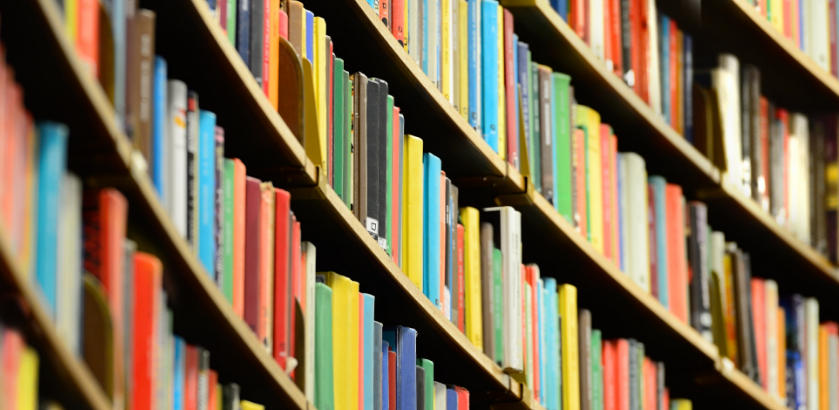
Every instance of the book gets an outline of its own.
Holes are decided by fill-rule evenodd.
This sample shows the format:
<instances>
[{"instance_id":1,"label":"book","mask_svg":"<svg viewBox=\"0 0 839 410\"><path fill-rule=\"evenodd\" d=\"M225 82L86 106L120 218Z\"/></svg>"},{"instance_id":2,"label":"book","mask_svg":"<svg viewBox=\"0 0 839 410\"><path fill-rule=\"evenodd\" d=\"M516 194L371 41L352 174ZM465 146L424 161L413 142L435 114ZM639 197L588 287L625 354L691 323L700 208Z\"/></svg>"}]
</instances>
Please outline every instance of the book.
<instances>
[{"instance_id":1,"label":"book","mask_svg":"<svg viewBox=\"0 0 839 410\"><path fill-rule=\"evenodd\" d=\"M151 106L152 111L152 128L151 135L152 157L154 161L151 165L151 175L164 209L170 209L170 199L168 195L170 190L167 186L170 181L169 177L164 179L164 175L171 175L170 165L171 161L168 157L168 152L164 151L164 136L167 123L165 119L167 114L166 110L168 99L166 94L167 88L167 67L166 60L159 56L154 56L154 68L152 76L153 85L151 94L153 99Z\"/></svg>"},{"instance_id":2,"label":"book","mask_svg":"<svg viewBox=\"0 0 839 410\"><path fill-rule=\"evenodd\" d=\"M404 143L403 206L402 212L403 218L403 253L402 268L405 273L420 290L424 289L424 225L424 189L423 140L410 135L405 135Z\"/></svg>"},{"instance_id":3,"label":"book","mask_svg":"<svg viewBox=\"0 0 839 410\"><path fill-rule=\"evenodd\" d=\"M484 131L483 91L484 87L483 75L484 73L483 65L484 57L482 52L483 40L483 22L481 18L483 9L483 0L467 0L467 38L468 108L468 118L470 126L483 135Z\"/></svg>"},{"instance_id":4,"label":"book","mask_svg":"<svg viewBox=\"0 0 839 410\"><path fill-rule=\"evenodd\" d=\"M498 362L501 358L496 355L497 350L496 343L503 347L503 340L496 340L494 322L495 322L494 313L495 294L494 293L494 255L497 250L494 244L494 229L492 224L488 222L482 222L480 228L480 247L481 290L483 341L483 350L493 361Z\"/></svg>"},{"instance_id":5,"label":"book","mask_svg":"<svg viewBox=\"0 0 839 410\"><path fill-rule=\"evenodd\" d=\"M260 287L263 282L262 276L264 272L261 267L261 253L264 249L261 228L266 221L262 221L262 212L260 180L252 177L246 177L245 198L245 219L244 236L245 240L244 277L244 301L243 316L245 321L255 333L259 334L259 309L263 302Z\"/></svg>"},{"instance_id":6,"label":"book","mask_svg":"<svg viewBox=\"0 0 839 410\"><path fill-rule=\"evenodd\" d=\"M157 308L156 304L162 290L163 266L155 256L143 253L137 253L132 262L135 266L134 271L133 298L135 302L132 317L133 328L132 335L135 338L132 361L133 374L131 376L132 383L131 398L131 409L153 409L155 405L155 385L157 381L153 373L146 371L157 362L160 353L156 347L157 330L158 322L163 319L157 314Z\"/></svg>"},{"instance_id":7,"label":"book","mask_svg":"<svg viewBox=\"0 0 839 410\"><path fill-rule=\"evenodd\" d=\"M383 331L383 337L393 349L395 354L395 377L391 379L397 384L395 389L396 393L395 402L396 410L416 409L425 408L419 406L426 397L418 393L418 383L425 381L417 378L417 368L423 368L416 365L417 361L416 352L416 330L402 326L386 326Z\"/></svg>"},{"instance_id":8,"label":"book","mask_svg":"<svg viewBox=\"0 0 839 410\"><path fill-rule=\"evenodd\" d=\"M82 309L83 279L82 241L78 240L82 237L82 181L75 175L68 172L63 175L60 182L60 207L57 219L57 246L55 284L56 291L55 300L55 322L56 333L64 342L69 351L81 357L81 336L80 331L83 312L79 309Z\"/></svg>"},{"instance_id":9,"label":"book","mask_svg":"<svg viewBox=\"0 0 839 410\"><path fill-rule=\"evenodd\" d=\"M197 178L197 235L195 239L197 255L208 274L212 276L215 269L215 254L216 250L215 235L215 217L216 213L215 194L216 187L215 180L216 163L215 158L215 134L216 114L202 109L199 114L200 118L197 160L198 173Z\"/></svg>"},{"instance_id":10,"label":"book","mask_svg":"<svg viewBox=\"0 0 839 410\"><path fill-rule=\"evenodd\" d=\"M166 180L163 195L166 199L164 205L177 232L183 237L187 238L187 188L188 176L187 153L187 98L188 91L185 83L178 80L169 80L165 94L167 99L167 129L163 130L166 138L164 151L167 158L162 163L168 164L169 170L163 172L171 178L163 178ZM156 111L161 104L155 103Z\"/></svg>"},{"instance_id":11,"label":"book","mask_svg":"<svg viewBox=\"0 0 839 410\"><path fill-rule=\"evenodd\" d=\"M553 138L555 154L554 169L554 208L569 222L574 221L573 208L574 210L573 196L572 148L571 134L572 128L570 121L570 109L571 97L569 93L569 89L571 78L566 74L555 72L551 74L552 105L555 112L546 114L552 116L555 122L553 129Z\"/></svg>"},{"instance_id":12,"label":"book","mask_svg":"<svg viewBox=\"0 0 839 410\"><path fill-rule=\"evenodd\" d=\"M671 240L667 235L668 234L667 225L666 192L667 181L662 177L657 175L648 177L649 190L652 195L648 199L651 203L648 205L654 210L652 224L654 232L656 249L654 253L651 251L651 261L653 254L657 259L655 262L655 269L657 289L657 296L659 301L665 308L670 309L668 275L669 271L668 248L672 242L674 245L681 242L679 236Z\"/></svg>"},{"instance_id":13,"label":"book","mask_svg":"<svg viewBox=\"0 0 839 410\"><path fill-rule=\"evenodd\" d=\"M416 365L415 370L416 384L416 388L415 395L416 393L417 409L429 410L429 407L433 408L434 404L433 402L426 405L425 400L426 402L426 383L425 370L421 365Z\"/></svg>"},{"instance_id":14,"label":"book","mask_svg":"<svg viewBox=\"0 0 839 410\"><path fill-rule=\"evenodd\" d=\"M357 405L357 401L351 402L351 387L350 382L351 378L357 378L357 371L353 375L351 365L351 354L357 356L357 348L353 354L350 340L352 331L351 327L353 304L358 305L357 298L353 298L352 286L353 282L347 277L331 272L325 272L326 285L332 289L332 339L334 386L334 402L336 407Z\"/></svg>"},{"instance_id":15,"label":"book","mask_svg":"<svg viewBox=\"0 0 839 410\"><path fill-rule=\"evenodd\" d=\"M127 70L128 83L126 99L126 113L128 125L127 129L128 135L132 140L134 149L139 150L147 164L153 164L155 160L152 156L152 101L153 69L156 15L154 11L139 8L129 31L131 37L127 57L128 61Z\"/></svg>"},{"instance_id":16,"label":"book","mask_svg":"<svg viewBox=\"0 0 839 410\"><path fill-rule=\"evenodd\" d=\"M668 183L665 188L665 211L666 235L668 239L667 248L667 282L669 287L668 304L671 312L684 323L688 323L688 314L689 310L687 293L688 287L687 256L685 246L684 198L682 194L682 188L678 185Z\"/></svg>"},{"instance_id":17,"label":"book","mask_svg":"<svg viewBox=\"0 0 839 410\"><path fill-rule=\"evenodd\" d=\"M500 36L498 28L498 2L494 0L481 0L481 14L480 19L481 41L480 45L482 80L482 98L481 132L484 139L496 153L500 153L500 121L499 102L502 98L499 94L499 82L501 69L498 64L499 59L498 46Z\"/></svg>"},{"instance_id":18,"label":"book","mask_svg":"<svg viewBox=\"0 0 839 410\"><path fill-rule=\"evenodd\" d=\"M591 312L586 309L579 310L578 332L579 360L580 410L593 410L593 384L594 380L592 354L592 343Z\"/></svg>"},{"instance_id":19,"label":"book","mask_svg":"<svg viewBox=\"0 0 839 410\"><path fill-rule=\"evenodd\" d=\"M274 358L283 370L290 370L287 364L294 341L291 337L292 314L294 316L294 291L292 279L293 274L292 269L293 224L290 206L290 194L286 191L274 188L274 236L272 252L274 256L274 262L269 274L273 276L273 338L272 353Z\"/></svg>"},{"instance_id":20,"label":"book","mask_svg":"<svg viewBox=\"0 0 839 410\"><path fill-rule=\"evenodd\" d=\"M562 408L580 408L580 384L578 338L577 289L572 285L564 284L559 287L559 314L561 318L561 339L560 348L562 352L561 362L562 366Z\"/></svg>"},{"instance_id":21,"label":"book","mask_svg":"<svg viewBox=\"0 0 839 410\"><path fill-rule=\"evenodd\" d=\"M702 290L707 288L709 274L707 262L708 256L707 207L700 202L692 201L688 203L688 209L690 228L690 234L688 238L688 259L692 278L690 282L689 293L691 320L691 324L707 341L712 341L710 303L708 292Z\"/></svg>"},{"instance_id":22,"label":"book","mask_svg":"<svg viewBox=\"0 0 839 410\"><path fill-rule=\"evenodd\" d=\"M622 164L626 168L624 181L624 190L626 197L625 221L626 229L626 239L625 243L627 250L627 273L646 293L651 291L650 281L649 244L647 189L647 178L644 159L634 153L620 153Z\"/></svg>"},{"instance_id":23,"label":"book","mask_svg":"<svg viewBox=\"0 0 839 410\"><path fill-rule=\"evenodd\" d=\"M359 405L361 409L370 409L374 407L375 398L374 395L374 377L375 361L374 352L377 352L381 342L375 337L374 315L375 307L375 296L365 293L360 295L360 299L364 298L364 318L363 325L360 323L360 332L363 328L363 339L360 338L360 343L364 342L358 349L363 350L364 358L363 363L358 363L361 368L360 374L363 376L363 389L360 389Z\"/></svg>"},{"instance_id":24,"label":"book","mask_svg":"<svg viewBox=\"0 0 839 410\"><path fill-rule=\"evenodd\" d=\"M422 375L424 376L424 381L420 382L419 378L420 374L418 372L418 384L423 385L424 389L422 394L424 407L425 410L436 410L434 408L436 401L434 385L434 363L427 359L422 358L417 360L417 366L423 369ZM417 392L418 398L420 395L419 388ZM421 408L418 401L418 409Z\"/></svg>"},{"instance_id":25,"label":"book","mask_svg":"<svg viewBox=\"0 0 839 410\"><path fill-rule=\"evenodd\" d=\"M383 327L382 323L373 320L373 336L370 341L370 355L372 362L372 375L370 384L371 396L371 405L373 410L381 410L387 408L387 402L383 394L383 387L387 382L386 375L383 364L383 356L386 355L386 347L383 354L383 346L384 342L382 337ZM369 385L365 382L365 386Z\"/></svg>"},{"instance_id":26,"label":"book","mask_svg":"<svg viewBox=\"0 0 839 410\"><path fill-rule=\"evenodd\" d=\"M334 409L335 401L334 383L333 338L333 290L324 283L316 283L315 288L315 341L314 350L315 354L314 373L316 377L314 381L314 403L318 408L329 409Z\"/></svg>"},{"instance_id":27,"label":"book","mask_svg":"<svg viewBox=\"0 0 839 410\"><path fill-rule=\"evenodd\" d=\"M423 166L424 170L423 177L424 185L423 194L424 198L423 211L423 236L424 240L423 249L423 292L437 308L442 308L442 301L440 291L441 281L440 263L441 257L441 224L440 193L441 189L440 184L441 164L439 158L430 153L424 153L423 158Z\"/></svg>"},{"instance_id":28,"label":"book","mask_svg":"<svg viewBox=\"0 0 839 410\"><path fill-rule=\"evenodd\" d=\"M460 208L460 216L464 229L464 296L465 312L464 319L466 336L478 349L483 350L482 327L482 315L481 281L480 236L480 215L477 209L470 207Z\"/></svg>"}]
</instances>

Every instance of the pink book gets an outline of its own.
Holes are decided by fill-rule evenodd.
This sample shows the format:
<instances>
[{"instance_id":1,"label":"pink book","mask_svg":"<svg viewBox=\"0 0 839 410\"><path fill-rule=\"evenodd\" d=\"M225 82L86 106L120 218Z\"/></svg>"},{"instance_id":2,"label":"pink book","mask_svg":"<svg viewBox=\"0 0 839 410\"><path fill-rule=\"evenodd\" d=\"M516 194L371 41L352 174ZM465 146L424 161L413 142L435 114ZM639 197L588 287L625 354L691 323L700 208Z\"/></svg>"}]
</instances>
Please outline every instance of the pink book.
<instances>
[{"instance_id":1,"label":"pink book","mask_svg":"<svg viewBox=\"0 0 839 410\"><path fill-rule=\"evenodd\" d=\"M611 156L611 127L607 124L600 124L601 162L602 188L603 236L603 245L604 255L607 259L614 260L615 256L612 247L614 222L612 220L613 213L612 211L613 203L611 185L612 187Z\"/></svg>"},{"instance_id":2,"label":"pink book","mask_svg":"<svg viewBox=\"0 0 839 410\"><path fill-rule=\"evenodd\" d=\"M364 348L365 344L364 331L364 324L365 320L364 313L364 296L358 293L359 307L358 309L359 313L358 323L359 327L358 332L359 336L358 349L359 347L358 356L358 409L364 409Z\"/></svg>"}]
</instances>

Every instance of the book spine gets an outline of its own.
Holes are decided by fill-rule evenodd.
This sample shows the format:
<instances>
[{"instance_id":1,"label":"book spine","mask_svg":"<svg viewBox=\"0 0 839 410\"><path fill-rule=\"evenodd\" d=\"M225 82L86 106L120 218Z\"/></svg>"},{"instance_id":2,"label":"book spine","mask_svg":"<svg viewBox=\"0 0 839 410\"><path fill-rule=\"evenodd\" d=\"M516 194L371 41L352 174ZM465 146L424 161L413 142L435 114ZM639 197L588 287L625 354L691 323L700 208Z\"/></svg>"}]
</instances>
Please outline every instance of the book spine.
<instances>
[{"instance_id":1,"label":"book spine","mask_svg":"<svg viewBox=\"0 0 839 410\"><path fill-rule=\"evenodd\" d=\"M465 272L464 265L464 235L465 233L463 224L457 224L457 285L456 289L457 301L457 319L456 324L459 330L465 333L464 320L465 315L464 290L465 286L464 277Z\"/></svg>"},{"instance_id":2,"label":"book spine","mask_svg":"<svg viewBox=\"0 0 839 410\"><path fill-rule=\"evenodd\" d=\"M483 72L483 61L482 48L483 28L481 18L483 6L482 5L482 0L468 0L467 4L468 14L468 19L467 23L468 27L467 41L468 55L468 106L469 112L468 119L471 126L481 134L483 131L483 121L482 98L483 82L482 78Z\"/></svg>"},{"instance_id":3,"label":"book spine","mask_svg":"<svg viewBox=\"0 0 839 410\"><path fill-rule=\"evenodd\" d=\"M540 154L542 195L551 203L555 203L554 190L555 186L554 181L554 161L553 161L555 150L553 141L554 135L552 124L553 117L549 109L554 106L553 101L554 92L551 83L551 76L550 69L546 67L540 66L539 69L538 81L540 85L539 96L540 125L539 126L541 141L540 139Z\"/></svg>"},{"instance_id":4,"label":"book spine","mask_svg":"<svg viewBox=\"0 0 839 410\"><path fill-rule=\"evenodd\" d=\"M405 2L411 0L391 0L391 9L392 13L390 21L390 28L392 33L403 49L406 45L405 36Z\"/></svg>"},{"instance_id":5,"label":"book spine","mask_svg":"<svg viewBox=\"0 0 839 410\"><path fill-rule=\"evenodd\" d=\"M201 109L199 116L198 168L197 227L197 255L206 270L212 277L215 270L215 235L214 228L216 215L215 208L215 193L216 189L215 178L216 163L215 156L215 131L216 117L214 113Z\"/></svg>"},{"instance_id":6,"label":"book spine","mask_svg":"<svg viewBox=\"0 0 839 410\"><path fill-rule=\"evenodd\" d=\"M248 65L258 85L262 88L264 79L263 76L263 66L265 38L264 39L265 27L265 6L271 0L242 0L251 2L250 11L250 59Z\"/></svg>"},{"instance_id":7,"label":"book spine","mask_svg":"<svg viewBox=\"0 0 839 410\"><path fill-rule=\"evenodd\" d=\"M658 249L657 242L658 240L656 226L656 211L657 193L652 183L649 183L647 189L648 193L647 206L647 223L649 244L648 249L649 253L650 293L655 299L660 299L661 290L659 282L659 269L664 267L658 266L658 257L657 253Z\"/></svg>"},{"instance_id":8,"label":"book spine","mask_svg":"<svg viewBox=\"0 0 839 410\"><path fill-rule=\"evenodd\" d=\"M514 40L514 21L512 13L508 10L504 8L503 17L503 50L504 72L504 79L506 103L506 134L507 162L511 164L515 169L519 169L518 136L518 124L517 120L518 100L518 96L516 82L516 47L518 42Z\"/></svg>"},{"instance_id":9,"label":"book spine","mask_svg":"<svg viewBox=\"0 0 839 410\"><path fill-rule=\"evenodd\" d=\"M499 37L497 15L498 17L498 3L493 0L481 0L481 61L483 79L482 84L482 98L483 114L481 120L483 138L495 152L499 154L499 114L498 110L500 98L499 91L499 68L498 41Z\"/></svg>"},{"instance_id":10,"label":"book spine","mask_svg":"<svg viewBox=\"0 0 839 410\"><path fill-rule=\"evenodd\" d=\"M156 161L154 157L152 131L153 77L154 61L155 28L156 14L148 10L141 10L137 18L137 54L137 61L139 69L138 86L138 91L135 95L137 106L135 127L133 136L135 148L140 150L147 162L152 165Z\"/></svg>"},{"instance_id":11,"label":"book spine","mask_svg":"<svg viewBox=\"0 0 839 410\"><path fill-rule=\"evenodd\" d=\"M440 185L441 163L439 158L427 152L424 156L424 179L425 183L424 196L424 216L425 260L423 264L424 270L424 282L423 287L425 295L439 308L441 308L440 281L440 240L441 236L440 227Z\"/></svg>"},{"instance_id":12,"label":"book spine","mask_svg":"<svg viewBox=\"0 0 839 410\"><path fill-rule=\"evenodd\" d=\"M656 52L662 57L659 60L659 68L661 76L660 98L662 111L658 114L662 115L666 123L672 127L674 126L673 119L670 113L671 103L669 89L670 91L671 75L669 62L671 53L670 46L670 38L669 34L670 24L670 19L659 13L658 22L661 29L661 33L657 40L657 48Z\"/></svg>"},{"instance_id":13,"label":"book spine","mask_svg":"<svg viewBox=\"0 0 839 410\"><path fill-rule=\"evenodd\" d=\"M197 250L197 210L198 161L199 117L199 105L198 94L194 91L188 91L186 118L186 159L187 175L186 210L186 238L195 253Z\"/></svg>"},{"instance_id":14,"label":"book spine","mask_svg":"<svg viewBox=\"0 0 839 410\"><path fill-rule=\"evenodd\" d=\"M250 61L251 47L250 43L251 25L250 7L251 0L238 0L238 7L236 15L236 47L244 63L250 68Z\"/></svg>"},{"instance_id":15,"label":"book spine","mask_svg":"<svg viewBox=\"0 0 839 410\"><path fill-rule=\"evenodd\" d=\"M77 21L76 46L78 54L82 61L88 73L98 79L99 73L99 42L100 18L99 2L95 0L77 0Z\"/></svg>"},{"instance_id":16,"label":"book spine","mask_svg":"<svg viewBox=\"0 0 839 410\"><path fill-rule=\"evenodd\" d=\"M165 184L168 189L164 189L164 195L167 199L165 205L175 228L182 238L187 238L187 185L188 181L187 148L187 87L182 81L172 80L168 84L166 96L168 100L167 105L167 127L164 133L168 140L164 144L164 152L168 152L168 158L165 162L170 171L163 173L169 177Z\"/></svg>"},{"instance_id":17,"label":"book spine","mask_svg":"<svg viewBox=\"0 0 839 410\"><path fill-rule=\"evenodd\" d=\"M708 268L707 264L708 258L707 210L704 204L696 202L689 202L691 236L689 240L689 258L691 266L692 277L690 283L691 324L707 341L712 341L710 303L710 295L708 287Z\"/></svg>"},{"instance_id":18,"label":"book spine","mask_svg":"<svg viewBox=\"0 0 839 410\"><path fill-rule=\"evenodd\" d=\"M693 119L693 65L692 38L688 33L683 33L683 60L682 81L683 87L682 92L684 117L683 136L689 143L693 144L693 132L694 128Z\"/></svg>"},{"instance_id":19,"label":"book spine","mask_svg":"<svg viewBox=\"0 0 839 410\"><path fill-rule=\"evenodd\" d=\"M148 370L154 368L159 352L157 348L157 330L161 319L158 313L157 305L162 287L162 266L159 260L151 255L143 253L137 253L132 261L127 261L135 266L135 274L133 288L135 304L133 308L133 325L132 334L136 339L132 357L132 364L131 409L154 409L156 379L155 372Z\"/></svg>"},{"instance_id":20,"label":"book spine","mask_svg":"<svg viewBox=\"0 0 839 410\"><path fill-rule=\"evenodd\" d=\"M224 132L223 128L216 126L214 129L214 145L213 149L214 157L214 191L215 212L213 216L214 222L214 276L216 283L220 290L224 290L224 285L227 280L225 276L224 263L224 256L226 247L233 245L225 241L225 200L224 185L225 169L224 146Z\"/></svg>"},{"instance_id":21,"label":"book spine","mask_svg":"<svg viewBox=\"0 0 839 410\"><path fill-rule=\"evenodd\" d=\"M223 203L219 212L222 216L223 225L222 230L223 239L221 240L222 270L223 268L221 289L223 294L230 304L233 305L235 311L234 294L234 262L236 249L234 228L235 224L235 210L236 198L235 181L236 165L234 160L227 159L223 159L223 170L222 187Z\"/></svg>"},{"instance_id":22,"label":"book spine","mask_svg":"<svg viewBox=\"0 0 839 410\"><path fill-rule=\"evenodd\" d=\"M551 84L552 94L554 98L552 105L554 109L554 116L553 139L556 158L555 164L556 168L553 174L555 190L553 194L554 207L567 221L573 224L574 219L573 210L573 176L571 152L572 146L571 140L570 111L570 104L571 100L569 89L571 78L567 75L560 73L553 73Z\"/></svg>"}]
</instances>

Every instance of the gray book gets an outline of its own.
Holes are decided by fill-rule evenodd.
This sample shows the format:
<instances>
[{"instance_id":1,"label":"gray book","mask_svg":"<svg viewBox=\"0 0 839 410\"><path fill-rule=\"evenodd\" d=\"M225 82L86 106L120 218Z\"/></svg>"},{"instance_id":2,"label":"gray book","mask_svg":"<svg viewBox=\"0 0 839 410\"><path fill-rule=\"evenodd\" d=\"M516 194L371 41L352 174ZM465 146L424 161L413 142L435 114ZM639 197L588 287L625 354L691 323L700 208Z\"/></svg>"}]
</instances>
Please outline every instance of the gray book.
<instances>
[{"instance_id":1,"label":"gray book","mask_svg":"<svg viewBox=\"0 0 839 410\"><path fill-rule=\"evenodd\" d=\"M480 228L481 288L482 314L483 347L484 353L494 361L499 363L501 357L495 357L496 347L495 348L496 341L494 335L494 318L493 311L494 307L493 290L493 252L495 248L494 243L494 228L492 224L487 222L482 222Z\"/></svg>"},{"instance_id":2,"label":"gray book","mask_svg":"<svg viewBox=\"0 0 839 410\"><path fill-rule=\"evenodd\" d=\"M578 339L580 352L579 361L580 397L581 410L592 410L592 372L591 349L591 313L586 309L579 310L579 318Z\"/></svg>"},{"instance_id":3,"label":"gray book","mask_svg":"<svg viewBox=\"0 0 839 410\"><path fill-rule=\"evenodd\" d=\"M637 352L637 345L640 343L633 339L629 339L629 399L630 403L629 408L631 410L641 410L641 398L639 395L640 391L639 386L639 373L638 371L640 367Z\"/></svg>"},{"instance_id":4,"label":"gray book","mask_svg":"<svg viewBox=\"0 0 839 410\"><path fill-rule=\"evenodd\" d=\"M417 385L416 392L416 404L417 402L416 410L423 410L427 407L425 401L426 395L425 390L426 386L425 379L425 369L417 364L416 369L416 381ZM405 408L400 410L406 410Z\"/></svg>"}]
</instances>

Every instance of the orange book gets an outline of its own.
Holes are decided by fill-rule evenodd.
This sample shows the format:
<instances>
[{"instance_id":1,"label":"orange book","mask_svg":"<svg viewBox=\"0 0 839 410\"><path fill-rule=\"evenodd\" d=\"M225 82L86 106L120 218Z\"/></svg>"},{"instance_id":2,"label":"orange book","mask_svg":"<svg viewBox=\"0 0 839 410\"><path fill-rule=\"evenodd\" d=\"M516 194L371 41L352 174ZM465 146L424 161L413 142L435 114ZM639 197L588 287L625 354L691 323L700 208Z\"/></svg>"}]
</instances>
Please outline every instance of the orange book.
<instances>
[{"instance_id":1,"label":"orange book","mask_svg":"<svg viewBox=\"0 0 839 410\"><path fill-rule=\"evenodd\" d=\"M26 344L20 332L13 329L6 329L4 333L0 333L0 356L3 359L0 368L0 377L4 381L0 386L0 391L3 395L3 399L5 403L17 403L18 387L18 377L21 359L26 348Z\"/></svg>"},{"instance_id":2,"label":"orange book","mask_svg":"<svg viewBox=\"0 0 839 410\"><path fill-rule=\"evenodd\" d=\"M124 346L124 317L129 313L124 311L124 295L126 288L124 281L125 254L124 245L126 230L128 207L127 200L118 190L111 188L85 191L83 201L83 210L84 268L101 282L108 302L114 333L113 343L114 355L114 397L123 400L125 383Z\"/></svg>"},{"instance_id":3,"label":"orange book","mask_svg":"<svg viewBox=\"0 0 839 410\"><path fill-rule=\"evenodd\" d=\"M839 334L839 326L836 322L828 321L819 326L819 374L820 386L819 390L820 400L820 409L830 409L830 391L837 386L830 387L830 345L829 340L831 336L835 336Z\"/></svg>"},{"instance_id":4,"label":"orange book","mask_svg":"<svg viewBox=\"0 0 839 410\"><path fill-rule=\"evenodd\" d=\"M577 218L578 222L577 227L577 231L585 237L587 230L587 216L585 211L587 206L586 183L585 160L586 156L585 135L584 131L580 129L574 129L575 149L575 161L576 167L575 172L576 178Z\"/></svg>"},{"instance_id":5,"label":"orange book","mask_svg":"<svg viewBox=\"0 0 839 410\"><path fill-rule=\"evenodd\" d=\"M613 57L612 55L613 51L611 46L613 25L612 21L613 17L611 13L610 0L602 0L603 30L603 52L604 60L607 65L607 69L611 70L613 63Z\"/></svg>"},{"instance_id":6,"label":"orange book","mask_svg":"<svg viewBox=\"0 0 839 410\"><path fill-rule=\"evenodd\" d=\"M220 407L220 403L218 403L217 389L218 385L218 373L213 370L209 370L208 375L208 385L207 410L214 410L218 407Z\"/></svg>"},{"instance_id":7,"label":"orange book","mask_svg":"<svg viewBox=\"0 0 839 410\"><path fill-rule=\"evenodd\" d=\"M586 44L589 44L587 21L588 10L586 8L588 4L585 0L570 0L569 3L568 21L569 25Z\"/></svg>"},{"instance_id":8,"label":"orange book","mask_svg":"<svg viewBox=\"0 0 839 410\"><path fill-rule=\"evenodd\" d=\"M132 361L132 371L130 384L132 388L131 401L131 410L155 410L156 386L156 372L148 371L156 366L158 353L157 346L157 331L160 327L160 305L162 301L162 264L155 256L141 252L137 252L134 257L134 274L132 287L134 303L132 321L133 326L131 334L133 338Z\"/></svg>"},{"instance_id":9,"label":"orange book","mask_svg":"<svg viewBox=\"0 0 839 410\"><path fill-rule=\"evenodd\" d=\"M198 410L197 400L198 396L198 381L200 348L199 347L187 344L185 354L184 377L184 403L183 410Z\"/></svg>"},{"instance_id":10,"label":"orange book","mask_svg":"<svg viewBox=\"0 0 839 410\"><path fill-rule=\"evenodd\" d=\"M620 339L616 341L616 398L617 410L630 410L630 393L629 384L630 380L629 357L629 341L626 339Z\"/></svg>"},{"instance_id":11,"label":"orange book","mask_svg":"<svg viewBox=\"0 0 839 410\"><path fill-rule=\"evenodd\" d=\"M768 384L767 372L766 343L765 303L764 294L764 280L759 278L752 278L751 282L752 294L752 312L754 324L756 352L757 353L758 369L763 388L766 389Z\"/></svg>"},{"instance_id":12,"label":"orange book","mask_svg":"<svg viewBox=\"0 0 839 410\"><path fill-rule=\"evenodd\" d=\"M534 368L533 369L534 380L533 382L534 386L533 390L534 396L538 398L541 390L540 381L540 369L541 365L540 361L539 340L539 291L539 287L536 276L536 270L539 268L535 266L526 267L531 289L531 305L532 329L531 336Z\"/></svg>"},{"instance_id":13,"label":"orange book","mask_svg":"<svg viewBox=\"0 0 839 410\"><path fill-rule=\"evenodd\" d=\"M688 323L688 286L687 259L685 245L683 198L681 186L668 183L665 188L666 226L667 237L670 238L667 250L669 297L669 307L671 312L684 323Z\"/></svg>"},{"instance_id":14,"label":"orange book","mask_svg":"<svg viewBox=\"0 0 839 410\"><path fill-rule=\"evenodd\" d=\"M238 159L233 159L234 165L234 206L233 223L234 229L233 245L234 249L233 254L233 299L232 303L234 311L240 318L244 318L244 297L245 275L245 244L246 186L246 166Z\"/></svg>"},{"instance_id":15,"label":"orange book","mask_svg":"<svg viewBox=\"0 0 839 410\"><path fill-rule=\"evenodd\" d=\"M603 381L603 410L617 410L617 393L618 383L616 378L617 374L617 355L616 342L605 339L602 343L602 355Z\"/></svg>"},{"instance_id":16,"label":"orange book","mask_svg":"<svg viewBox=\"0 0 839 410\"><path fill-rule=\"evenodd\" d=\"M273 313L274 247L275 203L275 192L271 182L263 182L260 186L260 225L259 229L260 241L260 257L259 261L260 275L259 287L260 301L258 308L257 327L257 337L267 351L271 353L273 334L273 322L272 317Z\"/></svg>"},{"instance_id":17,"label":"orange book","mask_svg":"<svg viewBox=\"0 0 839 410\"><path fill-rule=\"evenodd\" d=\"M643 410L655 410L657 403L657 365L650 359L645 356L643 366L643 375L644 397Z\"/></svg>"},{"instance_id":18,"label":"orange book","mask_svg":"<svg viewBox=\"0 0 839 410\"><path fill-rule=\"evenodd\" d=\"M613 71L619 78L623 78L622 30L621 25L621 19L620 0L607 0L610 16L610 26L611 26L609 43L612 50L611 54L613 63Z\"/></svg>"},{"instance_id":19,"label":"orange book","mask_svg":"<svg viewBox=\"0 0 839 410\"><path fill-rule=\"evenodd\" d=\"M273 356L283 370L287 369L287 362L289 346L292 342L289 337L290 332L289 325L291 321L289 317L295 314L292 299L291 254L292 231L291 222L290 195L287 191L275 188L275 223L274 262L274 325Z\"/></svg>"},{"instance_id":20,"label":"orange book","mask_svg":"<svg viewBox=\"0 0 839 410\"><path fill-rule=\"evenodd\" d=\"M81 59L89 73L98 78L99 50L99 19L100 13L98 0L77 0L77 25L76 48Z\"/></svg>"},{"instance_id":21,"label":"orange book","mask_svg":"<svg viewBox=\"0 0 839 410\"><path fill-rule=\"evenodd\" d=\"M278 109L279 91L278 83L279 77L279 42L281 29L280 26L280 1L275 0L265 2L269 12L269 20L270 26L268 36L269 40L268 49L268 73L263 75L266 94L275 111Z\"/></svg>"},{"instance_id":22,"label":"orange book","mask_svg":"<svg viewBox=\"0 0 839 410\"><path fill-rule=\"evenodd\" d=\"M766 0L757 0L757 8L759 13L765 18L767 17L767 12L768 12L767 8L767 4Z\"/></svg>"},{"instance_id":23,"label":"orange book","mask_svg":"<svg viewBox=\"0 0 839 410\"><path fill-rule=\"evenodd\" d=\"M778 371L778 396L782 399L786 399L786 345L785 310L781 307L779 307L777 316L778 324L777 328L778 330L778 364L779 362Z\"/></svg>"}]
</instances>

